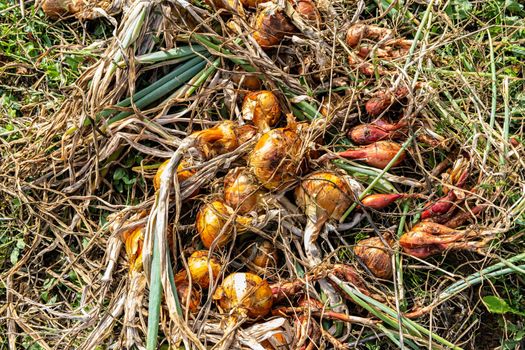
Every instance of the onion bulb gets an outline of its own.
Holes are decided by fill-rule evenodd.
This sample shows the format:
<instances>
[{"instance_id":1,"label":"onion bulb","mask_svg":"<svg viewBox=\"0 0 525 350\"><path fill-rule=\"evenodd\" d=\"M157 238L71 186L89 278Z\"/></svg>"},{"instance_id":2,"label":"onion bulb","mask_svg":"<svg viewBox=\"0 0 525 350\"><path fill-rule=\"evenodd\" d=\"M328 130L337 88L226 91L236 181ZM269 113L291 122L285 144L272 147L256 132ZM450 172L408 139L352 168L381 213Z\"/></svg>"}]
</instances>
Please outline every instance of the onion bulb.
<instances>
[{"instance_id":1,"label":"onion bulb","mask_svg":"<svg viewBox=\"0 0 525 350\"><path fill-rule=\"evenodd\" d=\"M404 134L398 131L389 131L382 128L376 125L372 124L361 124L351 129L348 133L348 138L356 144L361 145L373 144L372 143L383 140L390 140L402 138Z\"/></svg>"},{"instance_id":2,"label":"onion bulb","mask_svg":"<svg viewBox=\"0 0 525 350\"><path fill-rule=\"evenodd\" d=\"M226 120L219 123L214 127L192 133L191 137L195 138L196 142L196 147L205 159L211 159L219 155L234 151L239 146L252 138L257 132L256 128L248 125L240 126L232 121Z\"/></svg>"},{"instance_id":3,"label":"onion bulb","mask_svg":"<svg viewBox=\"0 0 525 350\"><path fill-rule=\"evenodd\" d=\"M383 209L389 205L400 199L417 198L422 198L423 196L419 194L414 194L399 193L395 194L375 194L369 195L365 197L361 200L361 204L365 207L377 210Z\"/></svg>"},{"instance_id":4,"label":"onion bulb","mask_svg":"<svg viewBox=\"0 0 525 350\"><path fill-rule=\"evenodd\" d=\"M375 96L368 100L365 106L367 113L372 116L378 116L382 114L392 105L397 101L404 98L408 95L409 91L406 87L399 87L394 93L389 90L382 90L375 94Z\"/></svg>"},{"instance_id":5,"label":"onion bulb","mask_svg":"<svg viewBox=\"0 0 525 350\"><path fill-rule=\"evenodd\" d=\"M179 182L183 182L192 176L196 173L196 169L188 169L195 165L193 163L189 158L183 158L179 164L177 168L177 177ZM157 191L160 187L160 182L161 176L163 172L168 164L170 160L167 160L161 164L158 169L154 177L153 182L154 189Z\"/></svg>"},{"instance_id":6,"label":"onion bulb","mask_svg":"<svg viewBox=\"0 0 525 350\"><path fill-rule=\"evenodd\" d=\"M199 234L204 246L209 249L215 243L216 247L222 247L228 242L229 242L235 230L241 232L245 230L244 226L250 224L250 220L251 219L239 216L235 216L233 209L229 207L219 200L215 200L205 204L200 208L196 218L196 229Z\"/></svg>"},{"instance_id":7,"label":"onion bulb","mask_svg":"<svg viewBox=\"0 0 525 350\"><path fill-rule=\"evenodd\" d=\"M352 47L356 47L360 43L362 39L366 39L374 41L380 41L388 36L392 36L392 30L373 25L369 25L361 23L358 23L351 26L348 30L346 36L346 43Z\"/></svg>"},{"instance_id":8,"label":"onion bulb","mask_svg":"<svg viewBox=\"0 0 525 350\"><path fill-rule=\"evenodd\" d=\"M262 131L267 131L277 123L281 115L281 109L277 97L271 91L263 90L262 91L252 92L245 96L242 106L242 116L244 120L250 120Z\"/></svg>"},{"instance_id":9,"label":"onion bulb","mask_svg":"<svg viewBox=\"0 0 525 350\"><path fill-rule=\"evenodd\" d=\"M255 31L253 35L254 40L259 44L261 48L265 49L279 44L284 37L285 33L293 31L295 29L282 12L274 5L264 7L255 18L255 26L254 24Z\"/></svg>"},{"instance_id":10,"label":"onion bulb","mask_svg":"<svg viewBox=\"0 0 525 350\"><path fill-rule=\"evenodd\" d=\"M182 280L176 281L176 288L180 303L184 306L188 306L190 313L196 313L200 307L202 296L202 292L194 284L190 290L189 282L186 280ZM188 293L189 295L189 305L186 304L188 299Z\"/></svg>"},{"instance_id":11,"label":"onion bulb","mask_svg":"<svg viewBox=\"0 0 525 350\"><path fill-rule=\"evenodd\" d=\"M276 266L278 257L277 252L274 246L270 241L266 240L260 240L253 243L248 249L244 255L248 263L253 265L257 268L261 269L265 272L268 268L272 268Z\"/></svg>"},{"instance_id":12,"label":"onion bulb","mask_svg":"<svg viewBox=\"0 0 525 350\"><path fill-rule=\"evenodd\" d=\"M301 170L302 159L300 155L302 143L301 138L292 127L272 129L262 135L256 144L249 156L248 163L257 178L263 186L270 190L272 190L285 187L295 180L296 176Z\"/></svg>"},{"instance_id":13,"label":"onion bulb","mask_svg":"<svg viewBox=\"0 0 525 350\"><path fill-rule=\"evenodd\" d=\"M47 16L55 19L69 15L75 14L81 11L84 7L84 0L44 0L42 3L42 9Z\"/></svg>"},{"instance_id":14,"label":"onion bulb","mask_svg":"<svg viewBox=\"0 0 525 350\"><path fill-rule=\"evenodd\" d=\"M188 260L188 266L192 281L194 283L200 286L201 288L206 289L210 286L210 273L214 282L218 278L221 268L219 261L213 256L209 257L210 253L208 250L199 250L192 253Z\"/></svg>"},{"instance_id":15,"label":"onion bulb","mask_svg":"<svg viewBox=\"0 0 525 350\"><path fill-rule=\"evenodd\" d=\"M353 193L350 187L343 177L335 172L327 171L317 171L306 176L295 190L295 196L298 206L306 213L310 212L313 208L317 217L322 216L338 220L353 202Z\"/></svg>"},{"instance_id":16,"label":"onion bulb","mask_svg":"<svg viewBox=\"0 0 525 350\"><path fill-rule=\"evenodd\" d=\"M233 273L225 278L222 284L217 289L213 295L213 298L224 312L247 316L250 318L255 318L262 317L268 314L272 307L273 303L273 298L272 291L267 281L256 275L251 273Z\"/></svg>"},{"instance_id":17,"label":"onion bulb","mask_svg":"<svg viewBox=\"0 0 525 350\"><path fill-rule=\"evenodd\" d=\"M246 168L241 167L230 170L224 178L224 199L226 204L235 210L240 214L245 214L255 209L264 192L261 190L261 186L253 174Z\"/></svg>"},{"instance_id":18,"label":"onion bulb","mask_svg":"<svg viewBox=\"0 0 525 350\"><path fill-rule=\"evenodd\" d=\"M402 152L392 166L393 167L400 165L406 157L406 153L398 143L387 141L379 141L369 145L359 147L338 153L338 155L344 158L359 160L369 165L377 168L384 169L387 165L399 152Z\"/></svg>"},{"instance_id":19,"label":"onion bulb","mask_svg":"<svg viewBox=\"0 0 525 350\"><path fill-rule=\"evenodd\" d=\"M234 71L231 76L231 80L241 89L256 91L261 89L262 85L261 81L256 74L244 72L238 66Z\"/></svg>"},{"instance_id":20,"label":"onion bulb","mask_svg":"<svg viewBox=\"0 0 525 350\"><path fill-rule=\"evenodd\" d=\"M387 247L379 237L373 237L362 240L354 247L354 252L376 277L384 279L391 279L393 270L391 256L389 252L391 242L385 236L385 240L388 245Z\"/></svg>"}]
</instances>

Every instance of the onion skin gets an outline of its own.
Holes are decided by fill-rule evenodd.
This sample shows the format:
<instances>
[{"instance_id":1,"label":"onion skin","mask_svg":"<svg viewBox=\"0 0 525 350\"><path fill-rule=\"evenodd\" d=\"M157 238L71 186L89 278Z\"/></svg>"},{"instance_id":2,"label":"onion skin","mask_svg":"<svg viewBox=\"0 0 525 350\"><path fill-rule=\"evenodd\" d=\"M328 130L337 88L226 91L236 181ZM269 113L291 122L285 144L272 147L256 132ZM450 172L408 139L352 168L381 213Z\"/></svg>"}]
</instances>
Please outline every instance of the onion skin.
<instances>
[{"instance_id":1,"label":"onion skin","mask_svg":"<svg viewBox=\"0 0 525 350\"><path fill-rule=\"evenodd\" d=\"M379 237L374 237L362 240L354 247L354 252L375 276L382 279L391 279L393 270L391 256L388 250L391 246L387 247L385 245ZM385 239L390 246L390 242L385 238Z\"/></svg>"},{"instance_id":2,"label":"onion skin","mask_svg":"<svg viewBox=\"0 0 525 350\"><path fill-rule=\"evenodd\" d=\"M272 291L267 281L256 275L251 273L233 273L224 279L223 283L217 289L213 296L213 298L224 311L228 313L233 311L235 314L248 316L250 318L255 318L262 317L268 314L272 307L273 303Z\"/></svg>"},{"instance_id":3,"label":"onion skin","mask_svg":"<svg viewBox=\"0 0 525 350\"><path fill-rule=\"evenodd\" d=\"M281 114L281 110L277 96L270 91L262 90L263 91L252 92L247 94L244 99L242 107L242 116L244 120L251 120L261 131L266 132L279 121Z\"/></svg>"},{"instance_id":4,"label":"onion skin","mask_svg":"<svg viewBox=\"0 0 525 350\"><path fill-rule=\"evenodd\" d=\"M367 39L375 41L379 41L387 37L392 35L392 31L386 28L382 28L374 25L368 25L361 23L357 23L350 27L347 32L346 37L346 43L351 47L356 47L360 43L362 39Z\"/></svg>"},{"instance_id":5,"label":"onion skin","mask_svg":"<svg viewBox=\"0 0 525 350\"><path fill-rule=\"evenodd\" d=\"M270 48L279 44L287 32L292 32L294 28L284 14L274 6L270 6L265 8L255 17L255 26L254 24L255 31L253 35L254 40L258 43L261 48L266 49Z\"/></svg>"},{"instance_id":6,"label":"onion skin","mask_svg":"<svg viewBox=\"0 0 525 350\"><path fill-rule=\"evenodd\" d=\"M83 10L84 4L83 0L44 0L42 3L42 9L46 15L51 18L56 19L66 16L75 14Z\"/></svg>"},{"instance_id":7,"label":"onion skin","mask_svg":"<svg viewBox=\"0 0 525 350\"><path fill-rule=\"evenodd\" d=\"M184 158L179 164L177 168L177 177L179 182L183 182L192 176L196 173L196 169L186 169L194 166L193 162L188 159ZM160 187L160 180L163 172L170 160L165 160L159 167L155 175L153 181L153 185L156 192Z\"/></svg>"},{"instance_id":8,"label":"onion skin","mask_svg":"<svg viewBox=\"0 0 525 350\"><path fill-rule=\"evenodd\" d=\"M264 192L260 189L261 187L254 175L246 168L240 167L230 170L224 178L224 199L226 204L235 210L240 214L245 214L255 209L257 206Z\"/></svg>"},{"instance_id":9,"label":"onion skin","mask_svg":"<svg viewBox=\"0 0 525 350\"><path fill-rule=\"evenodd\" d=\"M125 248L129 261L130 271L140 271L142 268L142 252L144 232L145 226L140 226L132 230L123 233L123 239L125 244Z\"/></svg>"},{"instance_id":10,"label":"onion skin","mask_svg":"<svg viewBox=\"0 0 525 350\"><path fill-rule=\"evenodd\" d=\"M396 155L402 149L401 145L394 142L386 141L379 141L375 143L338 153L340 157L358 160L377 168L384 169L387 165ZM403 150L398 158L392 166L393 168L401 164L404 160L406 156L406 152Z\"/></svg>"},{"instance_id":11,"label":"onion skin","mask_svg":"<svg viewBox=\"0 0 525 350\"><path fill-rule=\"evenodd\" d=\"M353 202L353 193L350 187L342 176L334 172L326 171L319 171L310 174L301 181L300 185L296 188L295 193L296 203L304 212L308 212L308 208L312 206L316 208L316 217L322 216L338 220Z\"/></svg>"},{"instance_id":12,"label":"onion skin","mask_svg":"<svg viewBox=\"0 0 525 350\"><path fill-rule=\"evenodd\" d=\"M215 243L215 247L219 248L225 245L230 241L235 229L240 232L244 229L242 225L249 223L249 218L237 217L230 219L234 213L232 209L225 205L222 201L215 200L210 203L206 203L200 208L196 218L196 229L199 234L204 246L209 249ZM239 227L237 227L236 223L240 223Z\"/></svg>"},{"instance_id":13,"label":"onion skin","mask_svg":"<svg viewBox=\"0 0 525 350\"><path fill-rule=\"evenodd\" d=\"M192 253L188 260L188 266L189 270L192 280L192 282L198 285L203 289L208 289L210 282L210 270L214 281L218 278L221 268L219 261L213 256L209 257L210 252L207 250L200 250Z\"/></svg>"},{"instance_id":14,"label":"onion skin","mask_svg":"<svg viewBox=\"0 0 525 350\"><path fill-rule=\"evenodd\" d=\"M273 190L285 187L295 180L296 176L301 170L301 166L302 160L300 156L302 142L300 137L291 127L272 129L261 136L249 156L248 163L254 174L262 185L269 190Z\"/></svg>"}]
</instances>

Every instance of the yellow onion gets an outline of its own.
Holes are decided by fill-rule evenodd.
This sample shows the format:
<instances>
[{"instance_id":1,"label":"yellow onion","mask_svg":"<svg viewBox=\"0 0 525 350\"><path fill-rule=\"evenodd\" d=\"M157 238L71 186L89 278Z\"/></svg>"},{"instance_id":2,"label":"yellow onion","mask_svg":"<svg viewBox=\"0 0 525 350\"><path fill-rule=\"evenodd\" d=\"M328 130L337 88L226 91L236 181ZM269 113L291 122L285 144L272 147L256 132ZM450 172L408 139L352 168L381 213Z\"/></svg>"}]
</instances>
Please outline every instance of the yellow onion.
<instances>
[{"instance_id":1,"label":"yellow onion","mask_svg":"<svg viewBox=\"0 0 525 350\"><path fill-rule=\"evenodd\" d=\"M196 173L196 169L188 169L195 165L193 163L190 159L186 158L182 159L177 168L177 177L179 182L183 182L192 176ZM158 169L154 177L153 182L154 189L157 191L160 187L160 182L161 176L166 167L170 160L167 160L161 164Z\"/></svg>"},{"instance_id":2,"label":"yellow onion","mask_svg":"<svg viewBox=\"0 0 525 350\"><path fill-rule=\"evenodd\" d=\"M273 301L272 291L267 281L256 275L251 273L233 273L224 279L223 283L218 287L212 298L217 302L221 309L228 313L233 311L233 314L241 315L245 315L251 318L255 318L264 316L268 314L272 307Z\"/></svg>"},{"instance_id":3,"label":"yellow onion","mask_svg":"<svg viewBox=\"0 0 525 350\"><path fill-rule=\"evenodd\" d=\"M229 207L219 200L215 200L205 204L200 208L196 218L196 229L199 234L204 246L209 249L215 241L215 247L222 247L228 242L229 242L235 230L241 232L245 230L245 225L250 224L250 220L251 219L239 216L235 216L233 209Z\"/></svg>"},{"instance_id":4,"label":"yellow onion","mask_svg":"<svg viewBox=\"0 0 525 350\"><path fill-rule=\"evenodd\" d=\"M284 37L285 33L293 31L294 28L282 12L274 5L272 6L267 6L258 13L255 19L255 26L254 24L255 31L253 35L254 40L263 48L271 48L271 47L279 44Z\"/></svg>"},{"instance_id":5,"label":"yellow onion","mask_svg":"<svg viewBox=\"0 0 525 350\"><path fill-rule=\"evenodd\" d=\"M292 127L272 129L261 136L249 156L248 163L257 178L263 186L270 190L285 187L295 180L296 176L301 170L302 160L300 156L302 142L300 137Z\"/></svg>"},{"instance_id":6,"label":"yellow onion","mask_svg":"<svg viewBox=\"0 0 525 350\"><path fill-rule=\"evenodd\" d=\"M191 136L196 139L196 147L202 154L205 159L211 159L219 155L234 151L238 146L251 139L257 132L256 128L248 125L240 126L233 121L225 120L210 128L192 133Z\"/></svg>"},{"instance_id":7,"label":"yellow onion","mask_svg":"<svg viewBox=\"0 0 525 350\"><path fill-rule=\"evenodd\" d=\"M254 175L246 168L242 167L231 169L224 178L224 199L226 204L237 211L240 214L245 214L255 209L264 192L260 189L261 187Z\"/></svg>"},{"instance_id":8,"label":"yellow onion","mask_svg":"<svg viewBox=\"0 0 525 350\"><path fill-rule=\"evenodd\" d=\"M349 185L342 176L334 172L328 171L317 171L306 176L295 190L296 203L308 216L308 212L318 217L323 216L327 218L339 219L353 202L353 193ZM311 211L315 208L315 212Z\"/></svg>"},{"instance_id":9,"label":"yellow onion","mask_svg":"<svg viewBox=\"0 0 525 350\"><path fill-rule=\"evenodd\" d=\"M206 289L210 286L210 271L215 282L221 270L221 266L218 260L214 256L209 257L210 252L207 250L199 250L192 253L188 260L188 266L189 270L192 280L192 282L200 286L201 288Z\"/></svg>"},{"instance_id":10,"label":"yellow onion","mask_svg":"<svg viewBox=\"0 0 525 350\"><path fill-rule=\"evenodd\" d=\"M354 252L363 262L376 277L384 279L390 279L392 276L393 267L392 266L391 256L389 250L391 242L386 236L385 239L389 246L386 246L379 237L374 237L362 240L354 247Z\"/></svg>"},{"instance_id":11,"label":"yellow onion","mask_svg":"<svg viewBox=\"0 0 525 350\"><path fill-rule=\"evenodd\" d=\"M259 240L261 241L254 242L249 248L244 255L244 256L248 262L258 268L265 270L270 267L275 267L277 262L278 257L277 252L274 246L270 241L266 240Z\"/></svg>"},{"instance_id":12,"label":"yellow onion","mask_svg":"<svg viewBox=\"0 0 525 350\"><path fill-rule=\"evenodd\" d=\"M281 115L281 109L277 97L271 91L263 90L262 91L252 92L245 96L242 107L242 115L243 119L252 121L260 130L265 131L269 130L272 127L278 122Z\"/></svg>"},{"instance_id":13,"label":"yellow onion","mask_svg":"<svg viewBox=\"0 0 525 350\"><path fill-rule=\"evenodd\" d=\"M256 91L261 89L262 83L260 79L258 78L256 74L244 72L238 66L232 74L231 80L238 85L240 89Z\"/></svg>"}]
</instances>

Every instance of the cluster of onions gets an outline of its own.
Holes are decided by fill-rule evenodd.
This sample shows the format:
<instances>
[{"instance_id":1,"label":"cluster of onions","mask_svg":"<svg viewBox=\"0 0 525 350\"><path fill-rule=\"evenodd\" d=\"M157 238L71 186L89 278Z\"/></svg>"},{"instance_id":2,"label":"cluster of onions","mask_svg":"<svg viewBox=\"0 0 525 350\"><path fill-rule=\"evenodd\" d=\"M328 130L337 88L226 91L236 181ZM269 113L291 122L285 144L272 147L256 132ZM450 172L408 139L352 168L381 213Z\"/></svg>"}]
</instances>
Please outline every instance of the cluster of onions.
<instances>
[{"instance_id":1,"label":"cluster of onions","mask_svg":"<svg viewBox=\"0 0 525 350\"><path fill-rule=\"evenodd\" d=\"M382 66L374 66L370 61L374 58L379 58L383 60L393 60L407 55L414 41L401 38L394 38L394 34L391 29L385 28L379 26L362 23L356 23L349 28L346 34L346 42L349 47L354 49L355 53L349 56L349 61L350 65L358 68L365 76L373 76L378 72L381 76L386 72Z\"/></svg>"}]
</instances>

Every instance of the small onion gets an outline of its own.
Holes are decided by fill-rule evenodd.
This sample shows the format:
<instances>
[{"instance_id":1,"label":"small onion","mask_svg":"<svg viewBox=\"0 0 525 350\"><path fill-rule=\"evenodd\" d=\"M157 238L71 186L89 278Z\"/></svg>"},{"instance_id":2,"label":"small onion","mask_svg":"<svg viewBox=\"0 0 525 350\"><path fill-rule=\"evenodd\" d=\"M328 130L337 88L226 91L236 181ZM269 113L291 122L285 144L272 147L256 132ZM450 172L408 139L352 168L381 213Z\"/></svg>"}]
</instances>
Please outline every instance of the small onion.
<instances>
[{"instance_id":1,"label":"small onion","mask_svg":"<svg viewBox=\"0 0 525 350\"><path fill-rule=\"evenodd\" d=\"M367 164L377 168L384 169L391 160L401 151L400 155L396 161L392 166L393 167L400 165L406 157L406 153L398 143L387 141L379 141L372 144L364 146L338 153L338 155L344 158L359 160Z\"/></svg>"},{"instance_id":2,"label":"small onion","mask_svg":"<svg viewBox=\"0 0 525 350\"><path fill-rule=\"evenodd\" d=\"M218 305L226 312L233 312L238 315L245 315L251 318L255 318L262 317L268 314L272 307L273 303L273 298L272 291L267 281L256 275L251 273L233 273L224 279L223 283L217 289L212 298L217 301Z\"/></svg>"},{"instance_id":3,"label":"small onion","mask_svg":"<svg viewBox=\"0 0 525 350\"><path fill-rule=\"evenodd\" d=\"M316 7L314 2L310 0L298 0L297 2L296 0L295 10L304 18L310 21L314 21L319 22L320 20L320 15Z\"/></svg>"},{"instance_id":4,"label":"small onion","mask_svg":"<svg viewBox=\"0 0 525 350\"><path fill-rule=\"evenodd\" d=\"M284 187L294 180L296 176L301 170L301 166L302 160L300 155L302 142L300 137L291 127L272 129L261 136L249 156L248 163L257 178L263 186L270 190Z\"/></svg>"},{"instance_id":5,"label":"small onion","mask_svg":"<svg viewBox=\"0 0 525 350\"><path fill-rule=\"evenodd\" d=\"M239 167L230 170L224 178L224 199L226 204L236 210L240 214L245 214L255 209L264 192L260 190L261 186L253 174L246 168Z\"/></svg>"},{"instance_id":6,"label":"small onion","mask_svg":"<svg viewBox=\"0 0 525 350\"><path fill-rule=\"evenodd\" d=\"M366 39L375 41L379 41L387 37L392 35L392 30L386 28L382 28L374 25L369 25L361 23L357 23L350 27L347 32L346 38L346 42L350 47L355 47L359 44L362 39Z\"/></svg>"},{"instance_id":7,"label":"small onion","mask_svg":"<svg viewBox=\"0 0 525 350\"><path fill-rule=\"evenodd\" d=\"M269 1L271 0L240 0L243 5L249 8L257 8L258 5L262 3L264 3Z\"/></svg>"},{"instance_id":8,"label":"small onion","mask_svg":"<svg viewBox=\"0 0 525 350\"><path fill-rule=\"evenodd\" d=\"M245 228L242 226L249 224L250 220L249 218L239 217L230 218L235 215L233 209L229 207L219 200L215 200L205 204L200 208L196 218L196 229L199 234L204 246L209 249L215 241L216 247L221 247L230 241L235 229L241 233ZM238 223L241 225L236 225Z\"/></svg>"},{"instance_id":9,"label":"small onion","mask_svg":"<svg viewBox=\"0 0 525 350\"><path fill-rule=\"evenodd\" d=\"M389 131L382 128L373 124L361 124L351 129L348 133L348 136L355 144L360 145L364 145L371 144L378 141L385 140L391 140L400 138L404 136L402 132L396 131Z\"/></svg>"},{"instance_id":10,"label":"small onion","mask_svg":"<svg viewBox=\"0 0 525 350\"><path fill-rule=\"evenodd\" d=\"M271 47L279 44L284 37L285 33L293 31L294 28L282 12L275 6L268 6L258 13L255 19L255 26L254 24L255 31L253 35L254 40L263 48L271 48Z\"/></svg>"},{"instance_id":11,"label":"small onion","mask_svg":"<svg viewBox=\"0 0 525 350\"><path fill-rule=\"evenodd\" d=\"M309 211L317 217L323 216L328 218L339 219L353 202L353 193L350 187L343 177L334 172L328 171L319 171L310 174L303 179L295 191L295 195L297 204L304 212L308 213ZM312 213L312 208L316 210Z\"/></svg>"},{"instance_id":12,"label":"small onion","mask_svg":"<svg viewBox=\"0 0 525 350\"><path fill-rule=\"evenodd\" d=\"M216 280L221 270L221 266L218 260L214 256L209 257L209 251L205 250L199 250L192 253L188 260L188 266L189 270L192 280L192 282L200 286L201 288L206 289L210 286L210 270L214 281Z\"/></svg>"},{"instance_id":13,"label":"small onion","mask_svg":"<svg viewBox=\"0 0 525 350\"><path fill-rule=\"evenodd\" d=\"M267 131L277 123L281 115L281 109L277 97L271 91L263 90L262 91L252 92L245 96L242 106L242 117L246 120L251 120L261 131Z\"/></svg>"},{"instance_id":14,"label":"small onion","mask_svg":"<svg viewBox=\"0 0 525 350\"><path fill-rule=\"evenodd\" d=\"M391 256L389 253L388 249L379 237L374 237L362 240L354 247L354 252L363 262L376 277L384 279L390 279L392 276L393 267L392 266ZM390 244L389 240L385 238L388 244Z\"/></svg>"},{"instance_id":15,"label":"small onion","mask_svg":"<svg viewBox=\"0 0 525 350\"><path fill-rule=\"evenodd\" d=\"M255 91L260 90L262 86L262 82L257 76L256 74L244 72L238 66L234 71L231 76L231 80L238 85L240 89L250 90Z\"/></svg>"},{"instance_id":16,"label":"small onion","mask_svg":"<svg viewBox=\"0 0 525 350\"><path fill-rule=\"evenodd\" d=\"M277 262L278 257L277 252L274 246L270 241L266 240L262 240L253 243L246 252L244 256L248 262L258 268L265 270L271 267L275 267Z\"/></svg>"},{"instance_id":17,"label":"small onion","mask_svg":"<svg viewBox=\"0 0 525 350\"><path fill-rule=\"evenodd\" d=\"M202 293L199 289L194 286L190 289L188 280L176 282L176 288L180 303L184 306L186 306L187 299L189 293L189 305L187 305L191 313L196 313L200 306L202 297Z\"/></svg>"},{"instance_id":18,"label":"small onion","mask_svg":"<svg viewBox=\"0 0 525 350\"><path fill-rule=\"evenodd\" d=\"M196 148L200 151L205 159L211 159L219 155L234 151L238 146L251 139L257 132L255 127L247 125L241 126L229 120L226 120L219 123L214 127L192 133L191 136L195 138L197 142Z\"/></svg>"},{"instance_id":19,"label":"small onion","mask_svg":"<svg viewBox=\"0 0 525 350\"><path fill-rule=\"evenodd\" d=\"M195 165L193 163L190 159L184 158L179 164L177 168L177 177L179 182L183 182L192 176L196 173L196 169L188 169ZM161 164L158 169L154 177L153 182L154 189L157 191L160 187L160 182L161 176L164 170L168 164L170 160L167 160Z\"/></svg>"}]
</instances>

